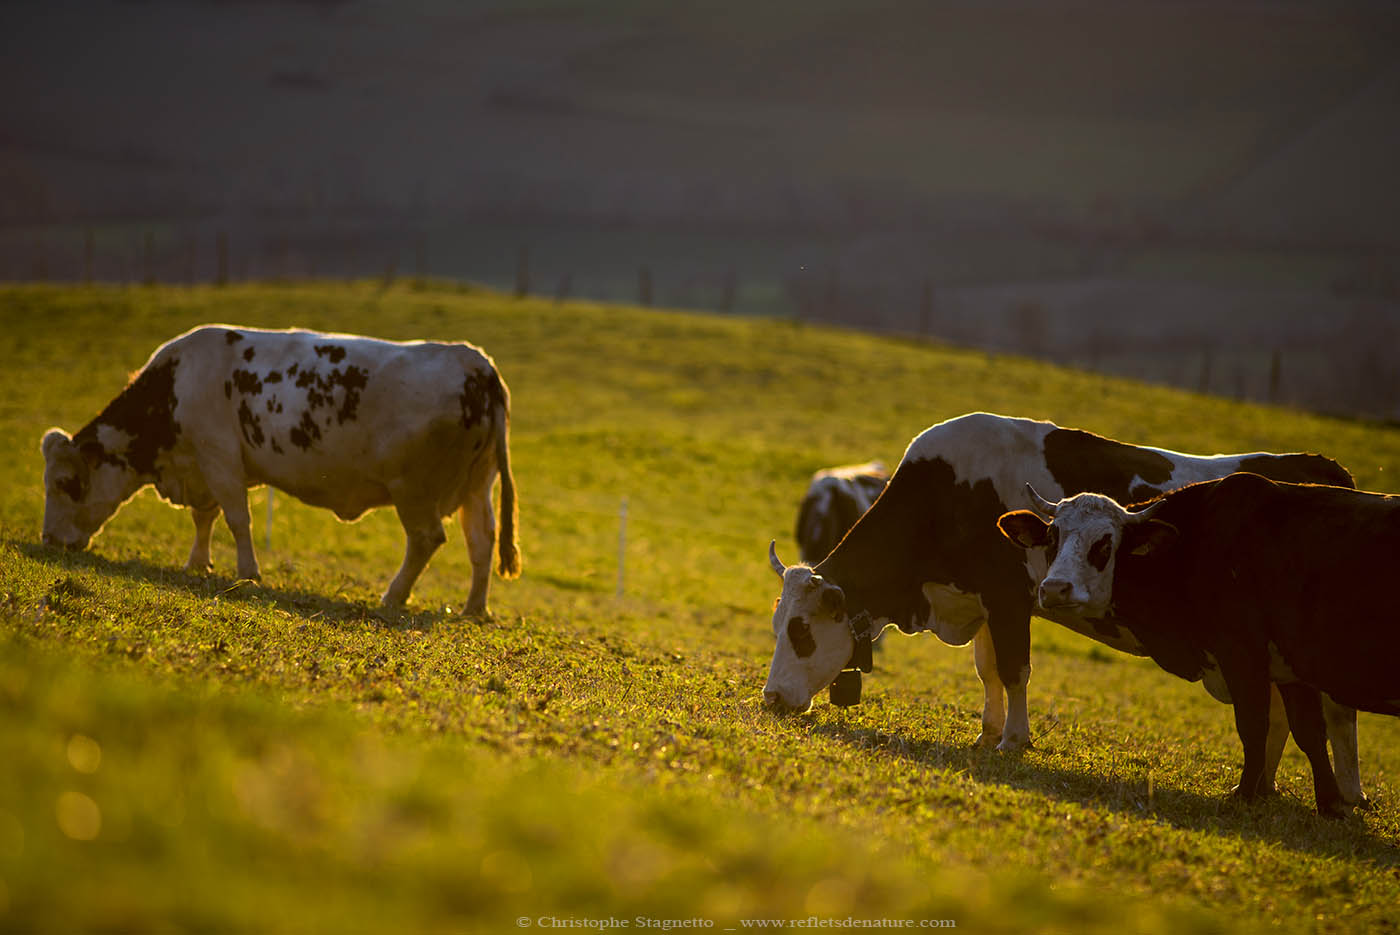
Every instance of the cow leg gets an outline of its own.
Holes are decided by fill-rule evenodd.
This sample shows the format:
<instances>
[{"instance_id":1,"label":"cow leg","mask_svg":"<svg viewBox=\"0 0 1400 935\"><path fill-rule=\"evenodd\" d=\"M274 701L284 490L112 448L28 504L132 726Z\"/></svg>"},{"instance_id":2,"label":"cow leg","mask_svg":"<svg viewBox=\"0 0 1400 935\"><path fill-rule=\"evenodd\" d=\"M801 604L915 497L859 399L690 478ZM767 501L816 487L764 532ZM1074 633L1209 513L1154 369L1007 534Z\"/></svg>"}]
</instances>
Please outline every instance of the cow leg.
<instances>
[{"instance_id":1,"label":"cow leg","mask_svg":"<svg viewBox=\"0 0 1400 935\"><path fill-rule=\"evenodd\" d=\"M211 540L213 523L220 513L219 507L215 505L204 509L192 508L191 513L195 529L195 538L185 568L188 571L204 573L212 569L211 552Z\"/></svg>"},{"instance_id":2,"label":"cow leg","mask_svg":"<svg viewBox=\"0 0 1400 935\"><path fill-rule=\"evenodd\" d=\"M490 581L491 567L497 536L496 517L488 485L481 496L473 496L459 508L458 516L472 566L472 582L465 609L466 615L483 615L487 613L487 594Z\"/></svg>"},{"instance_id":3,"label":"cow leg","mask_svg":"<svg viewBox=\"0 0 1400 935\"><path fill-rule=\"evenodd\" d=\"M406 548L402 565L383 596L382 604L386 606L399 606L405 603L414 584L434 553L446 540L441 519L430 504L422 504L406 501L395 501L395 507L406 534Z\"/></svg>"},{"instance_id":4,"label":"cow leg","mask_svg":"<svg viewBox=\"0 0 1400 935\"><path fill-rule=\"evenodd\" d=\"M1006 719L1006 712L1004 704L1004 687L996 669L996 656L989 629L986 625L978 630L974 640L974 658L976 670L984 689L984 703L981 733L975 742L977 747L993 747L1001 741Z\"/></svg>"},{"instance_id":5,"label":"cow leg","mask_svg":"<svg viewBox=\"0 0 1400 935\"><path fill-rule=\"evenodd\" d=\"M1343 800L1347 803L1364 809L1369 807L1369 801L1361 789L1357 735L1356 710L1333 701L1326 693L1320 695L1328 740L1331 744L1335 777Z\"/></svg>"},{"instance_id":6,"label":"cow leg","mask_svg":"<svg viewBox=\"0 0 1400 935\"><path fill-rule=\"evenodd\" d=\"M1289 734L1288 719L1283 700L1276 685L1271 683L1268 729L1265 748L1264 771L1261 780L1261 794L1269 794L1277 791L1276 782L1276 774Z\"/></svg>"},{"instance_id":7,"label":"cow leg","mask_svg":"<svg viewBox=\"0 0 1400 935\"><path fill-rule=\"evenodd\" d=\"M1031 671L1029 656L1031 600L1028 590L1023 601L1001 601L989 608L985 628L989 631L994 648L995 668L1007 695L1007 713L998 750L1006 752L1023 750L1031 746L1026 690Z\"/></svg>"},{"instance_id":8,"label":"cow leg","mask_svg":"<svg viewBox=\"0 0 1400 935\"><path fill-rule=\"evenodd\" d=\"M1344 817L1348 810L1343 800L1327 754L1327 734L1320 694L1314 687L1298 682L1278 686L1287 710L1290 728L1297 743L1307 756L1312 767L1317 811L1325 817Z\"/></svg>"},{"instance_id":9,"label":"cow leg","mask_svg":"<svg viewBox=\"0 0 1400 935\"><path fill-rule=\"evenodd\" d=\"M235 541L237 560L237 575L239 579L255 580L260 579L260 571L254 550L251 532L251 518L248 506L246 489L239 485L236 495L231 490L222 494L216 490L215 496L224 515L225 521Z\"/></svg>"},{"instance_id":10,"label":"cow leg","mask_svg":"<svg viewBox=\"0 0 1400 935\"><path fill-rule=\"evenodd\" d=\"M1237 731L1242 744L1244 761L1241 780L1232 792L1245 800L1251 800L1269 791L1264 784L1266 752L1269 727L1270 683L1267 672L1267 662L1263 667L1255 665L1230 665L1222 657L1221 669L1227 683L1232 700Z\"/></svg>"}]
</instances>

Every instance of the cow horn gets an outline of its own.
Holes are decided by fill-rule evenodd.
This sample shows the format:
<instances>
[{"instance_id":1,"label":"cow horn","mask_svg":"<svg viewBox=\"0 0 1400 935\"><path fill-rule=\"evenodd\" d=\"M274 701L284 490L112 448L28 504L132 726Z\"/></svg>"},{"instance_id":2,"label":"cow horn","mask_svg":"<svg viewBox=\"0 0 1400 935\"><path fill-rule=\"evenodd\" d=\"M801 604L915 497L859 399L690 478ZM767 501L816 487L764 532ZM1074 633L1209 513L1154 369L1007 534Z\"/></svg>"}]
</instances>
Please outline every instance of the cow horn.
<instances>
[{"instance_id":1,"label":"cow horn","mask_svg":"<svg viewBox=\"0 0 1400 935\"><path fill-rule=\"evenodd\" d=\"M1130 518L1133 523L1138 523L1148 521L1154 513L1159 510L1165 501L1159 498L1138 511L1130 511Z\"/></svg>"},{"instance_id":2,"label":"cow horn","mask_svg":"<svg viewBox=\"0 0 1400 935\"><path fill-rule=\"evenodd\" d=\"M775 544L775 540L770 540L769 554L770 564L779 577L783 577L785 573L786 569L778 557L776 551Z\"/></svg>"},{"instance_id":3,"label":"cow horn","mask_svg":"<svg viewBox=\"0 0 1400 935\"><path fill-rule=\"evenodd\" d=\"M1026 489L1030 496L1037 511L1045 515L1053 518L1056 512L1058 505L1047 500L1040 495L1030 483L1026 483Z\"/></svg>"}]
</instances>

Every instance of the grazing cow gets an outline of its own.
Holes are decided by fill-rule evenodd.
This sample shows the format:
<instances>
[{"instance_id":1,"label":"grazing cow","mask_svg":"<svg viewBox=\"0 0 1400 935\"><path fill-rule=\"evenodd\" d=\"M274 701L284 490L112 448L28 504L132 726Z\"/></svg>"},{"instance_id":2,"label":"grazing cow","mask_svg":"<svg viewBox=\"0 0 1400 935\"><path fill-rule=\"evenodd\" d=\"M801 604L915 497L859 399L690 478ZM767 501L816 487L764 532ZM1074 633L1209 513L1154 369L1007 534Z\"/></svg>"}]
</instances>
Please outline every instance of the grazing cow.
<instances>
[{"instance_id":1,"label":"grazing cow","mask_svg":"<svg viewBox=\"0 0 1400 935\"><path fill-rule=\"evenodd\" d=\"M1000 534L995 521L1006 511L1032 505L1026 483L1064 496L1088 490L1139 500L1197 480L1219 477L1243 468L1289 480L1311 480L1351 486L1350 475L1334 461L1315 455L1262 453L1201 457L1130 445L1047 423L976 412L935 425L913 439L884 492L837 546L820 564L784 567L770 544L769 561L784 583L773 617L775 647L764 694L768 703L805 711L815 693L830 685L869 636L892 624L907 634L930 629L943 641L958 646L976 638L974 659L985 693L980 744L1010 751L1027 746L1030 739L1026 699L1030 665L1030 619L1045 566L1043 554L1022 552ZM1049 619L1119 650L1145 655L1144 646L1123 626L1048 609ZM1354 712L1350 712L1350 733L1340 727L1333 740L1340 761L1356 766ZM1281 711L1271 750L1280 756L1287 732Z\"/></svg>"},{"instance_id":2,"label":"grazing cow","mask_svg":"<svg viewBox=\"0 0 1400 935\"><path fill-rule=\"evenodd\" d=\"M873 461L868 463L819 470L813 476L807 492L800 506L795 535L803 562L814 564L829 554L844 535L873 503L888 482L889 476L882 462Z\"/></svg>"},{"instance_id":3,"label":"grazing cow","mask_svg":"<svg viewBox=\"0 0 1400 935\"><path fill-rule=\"evenodd\" d=\"M238 577L258 579L246 490L267 484L352 522L372 507L394 505L408 538L403 564L382 598L386 605L401 605L433 553L446 540L441 519L457 510L474 570L465 612L484 614L497 527L490 494L498 473L501 479L499 574L510 578L519 574L516 492L509 462L509 392L489 356L466 343L392 342L347 335L210 325L192 330L160 346L119 396L71 438L57 428L43 435L46 495L43 542L81 550L125 501L148 483L169 503L191 507L196 536L185 568L202 572L210 567L210 533L221 510L236 542Z\"/></svg>"},{"instance_id":4,"label":"grazing cow","mask_svg":"<svg viewBox=\"0 0 1400 935\"><path fill-rule=\"evenodd\" d=\"M1054 504L1038 499L1038 507L1054 518L1049 524L1031 511L1010 512L998 521L1006 536L1024 548L1050 553L1051 563L1039 588L1041 603L1128 628L1161 667L1188 680L1221 681L1232 702L1245 757L1238 793L1246 799L1273 789L1265 774L1271 681L1281 690L1293 736L1311 762L1318 810L1324 814L1343 814L1343 797L1327 760L1321 690L1345 706L1400 715L1400 629L1387 622L1393 610L1388 583L1400 545L1400 498L1322 485L1275 482L1253 473L1240 473L1169 492L1132 513L1108 497L1086 492Z\"/></svg>"}]
</instances>

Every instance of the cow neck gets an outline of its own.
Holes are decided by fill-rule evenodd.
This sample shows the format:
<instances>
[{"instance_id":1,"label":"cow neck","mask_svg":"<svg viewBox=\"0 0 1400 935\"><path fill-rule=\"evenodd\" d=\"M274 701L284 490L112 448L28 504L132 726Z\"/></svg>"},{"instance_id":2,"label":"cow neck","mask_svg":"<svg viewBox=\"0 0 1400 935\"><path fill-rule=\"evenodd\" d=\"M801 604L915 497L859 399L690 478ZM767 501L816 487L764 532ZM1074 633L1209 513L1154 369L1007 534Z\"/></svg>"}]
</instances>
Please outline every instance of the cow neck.
<instances>
[{"instance_id":1,"label":"cow neck","mask_svg":"<svg viewBox=\"0 0 1400 935\"><path fill-rule=\"evenodd\" d=\"M847 613L851 615L868 614L873 622L890 621L908 632L923 628L928 606L922 592L922 580L917 559L917 517L915 512L901 507L901 497L890 498L889 489L855 525L832 553L814 568L815 573L842 588L845 595ZM891 483L891 490L899 478L898 472Z\"/></svg>"}]
</instances>

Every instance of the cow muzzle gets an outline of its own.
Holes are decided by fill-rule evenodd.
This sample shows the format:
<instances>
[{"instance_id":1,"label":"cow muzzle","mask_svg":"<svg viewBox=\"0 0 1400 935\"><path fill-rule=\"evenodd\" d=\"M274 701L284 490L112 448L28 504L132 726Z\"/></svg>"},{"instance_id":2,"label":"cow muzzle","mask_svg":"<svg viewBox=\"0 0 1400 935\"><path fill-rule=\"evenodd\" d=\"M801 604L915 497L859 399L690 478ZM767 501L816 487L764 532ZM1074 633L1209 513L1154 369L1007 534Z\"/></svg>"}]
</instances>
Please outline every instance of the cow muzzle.
<instances>
[{"instance_id":1,"label":"cow muzzle","mask_svg":"<svg viewBox=\"0 0 1400 935\"><path fill-rule=\"evenodd\" d=\"M1075 597L1073 583L1065 579L1047 578L1041 584L1038 590L1038 600L1042 608L1049 610L1069 610L1084 603Z\"/></svg>"},{"instance_id":2,"label":"cow muzzle","mask_svg":"<svg viewBox=\"0 0 1400 935\"><path fill-rule=\"evenodd\" d=\"M53 534L45 533L42 536L42 542L44 546L51 548L59 548L70 551L82 551L87 547L88 539L70 540L65 540Z\"/></svg>"}]
</instances>

